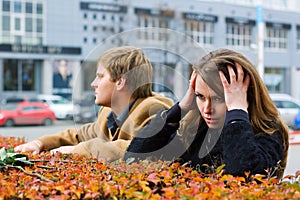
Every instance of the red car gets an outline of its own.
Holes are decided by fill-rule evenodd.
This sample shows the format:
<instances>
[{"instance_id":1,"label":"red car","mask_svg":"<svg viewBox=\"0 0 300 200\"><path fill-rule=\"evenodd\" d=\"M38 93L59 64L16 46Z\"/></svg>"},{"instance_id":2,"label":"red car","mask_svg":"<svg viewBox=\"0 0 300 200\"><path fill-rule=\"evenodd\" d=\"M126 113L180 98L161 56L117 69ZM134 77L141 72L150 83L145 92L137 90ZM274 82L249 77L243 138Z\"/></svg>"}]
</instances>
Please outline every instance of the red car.
<instances>
[{"instance_id":1,"label":"red car","mask_svg":"<svg viewBox=\"0 0 300 200\"><path fill-rule=\"evenodd\" d=\"M56 119L55 115L54 114L46 104L39 102L22 102L20 103L10 103L2 105L0 105L0 126L8 126L34 124L51 125Z\"/></svg>"}]
</instances>

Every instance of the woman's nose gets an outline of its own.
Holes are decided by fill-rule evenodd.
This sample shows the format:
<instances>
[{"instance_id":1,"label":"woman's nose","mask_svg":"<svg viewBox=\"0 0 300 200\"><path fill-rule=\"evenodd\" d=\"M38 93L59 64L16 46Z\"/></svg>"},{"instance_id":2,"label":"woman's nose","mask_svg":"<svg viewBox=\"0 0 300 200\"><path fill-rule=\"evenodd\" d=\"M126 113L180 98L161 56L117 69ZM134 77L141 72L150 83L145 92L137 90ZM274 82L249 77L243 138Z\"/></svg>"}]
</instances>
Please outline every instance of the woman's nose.
<instances>
[{"instance_id":1,"label":"woman's nose","mask_svg":"<svg viewBox=\"0 0 300 200\"><path fill-rule=\"evenodd\" d=\"M205 101L204 109L204 113L210 114L211 112L212 114L212 105L211 100L206 100L208 101Z\"/></svg>"}]
</instances>

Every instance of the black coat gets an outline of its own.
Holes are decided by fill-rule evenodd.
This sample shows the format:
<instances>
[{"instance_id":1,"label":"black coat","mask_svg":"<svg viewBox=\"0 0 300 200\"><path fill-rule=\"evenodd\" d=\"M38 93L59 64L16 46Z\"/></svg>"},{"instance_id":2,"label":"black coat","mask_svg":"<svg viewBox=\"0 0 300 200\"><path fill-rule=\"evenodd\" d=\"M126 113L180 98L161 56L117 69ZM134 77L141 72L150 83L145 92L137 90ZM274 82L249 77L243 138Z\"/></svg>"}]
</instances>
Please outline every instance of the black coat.
<instances>
[{"instance_id":1,"label":"black coat","mask_svg":"<svg viewBox=\"0 0 300 200\"><path fill-rule=\"evenodd\" d=\"M245 111L239 110L234 110L227 112L224 127L220 132L209 129L204 121L199 123L198 130L194 130L196 134L190 140L190 142L183 142L181 137L176 133L181 119L181 110L177 103L170 110L160 112L148 125L143 128L131 142L125 155L124 160L132 157L136 160L150 158L154 160L160 159L165 160L177 160L183 163L189 162L191 166L204 173L212 173L220 165L225 164L225 173L242 176L247 172L251 172L251 174L266 174L266 169L273 170L278 166L278 162L283 160L284 155L283 142L278 132L271 135L264 133L254 135L249 119L248 115ZM185 144L191 144L186 148Z\"/></svg>"}]
</instances>

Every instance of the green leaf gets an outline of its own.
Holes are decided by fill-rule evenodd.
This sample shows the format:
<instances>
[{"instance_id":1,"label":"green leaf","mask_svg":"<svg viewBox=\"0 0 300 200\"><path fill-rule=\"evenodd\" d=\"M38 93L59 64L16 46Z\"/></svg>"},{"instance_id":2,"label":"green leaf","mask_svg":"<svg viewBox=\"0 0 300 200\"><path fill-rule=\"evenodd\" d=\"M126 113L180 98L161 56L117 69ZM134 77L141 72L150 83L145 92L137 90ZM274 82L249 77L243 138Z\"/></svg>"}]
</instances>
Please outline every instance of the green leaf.
<instances>
[{"instance_id":1,"label":"green leaf","mask_svg":"<svg viewBox=\"0 0 300 200\"><path fill-rule=\"evenodd\" d=\"M6 152L9 153L15 153L14 148L9 148L9 150L8 148Z\"/></svg>"},{"instance_id":2,"label":"green leaf","mask_svg":"<svg viewBox=\"0 0 300 200\"><path fill-rule=\"evenodd\" d=\"M0 164L1 166L10 165L20 166L33 164L33 163L29 161L27 156L23 154L15 153L14 154L14 150L11 148L7 150L4 147L0 149ZM1 168L3 168L2 166Z\"/></svg>"},{"instance_id":3,"label":"green leaf","mask_svg":"<svg viewBox=\"0 0 300 200\"><path fill-rule=\"evenodd\" d=\"M218 175L225 166L225 164L220 165L216 170L216 172Z\"/></svg>"},{"instance_id":4,"label":"green leaf","mask_svg":"<svg viewBox=\"0 0 300 200\"><path fill-rule=\"evenodd\" d=\"M0 150L0 161L4 161L7 157L7 153L6 152L5 147L2 147Z\"/></svg>"}]
</instances>

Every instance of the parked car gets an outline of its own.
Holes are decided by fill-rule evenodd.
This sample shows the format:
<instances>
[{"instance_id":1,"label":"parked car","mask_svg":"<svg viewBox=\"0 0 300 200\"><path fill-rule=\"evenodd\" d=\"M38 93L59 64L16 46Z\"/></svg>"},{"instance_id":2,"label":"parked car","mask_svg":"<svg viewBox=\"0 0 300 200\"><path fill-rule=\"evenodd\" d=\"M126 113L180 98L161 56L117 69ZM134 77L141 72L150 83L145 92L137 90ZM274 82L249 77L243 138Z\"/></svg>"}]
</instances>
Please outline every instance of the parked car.
<instances>
[{"instance_id":1,"label":"parked car","mask_svg":"<svg viewBox=\"0 0 300 200\"><path fill-rule=\"evenodd\" d=\"M300 110L299 108L297 115L296 115L294 120L293 129L298 130L300 130Z\"/></svg>"},{"instance_id":2,"label":"parked car","mask_svg":"<svg viewBox=\"0 0 300 200\"><path fill-rule=\"evenodd\" d=\"M13 97L8 97L2 100L1 102L2 104L13 103L19 103L27 101L28 100L24 97L11 96Z\"/></svg>"},{"instance_id":3,"label":"parked car","mask_svg":"<svg viewBox=\"0 0 300 200\"><path fill-rule=\"evenodd\" d=\"M39 94L41 95L37 95L37 97L29 99L29 101L37 101L46 103L54 113L57 119L71 119L73 118L74 110L73 102L61 96L57 95L51 95Z\"/></svg>"},{"instance_id":4,"label":"parked car","mask_svg":"<svg viewBox=\"0 0 300 200\"><path fill-rule=\"evenodd\" d=\"M279 112L281 117L286 124L291 128L294 128L294 120L299 110L300 106L300 101L287 94L276 93L274 94L270 94L270 96L275 104Z\"/></svg>"},{"instance_id":5,"label":"parked car","mask_svg":"<svg viewBox=\"0 0 300 200\"><path fill-rule=\"evenodd\" d=\"M51 125L56 119L55 115L54 114L51 110L46 104L39 102L21 102L19 103L12 103L2 104L0 108L0 126L10 126L19 125L36 124Z\"/></svg>"},{"instance_id":6,"label":"parked car","mask_svg":"<svg viewBox=\"0 0 300 200\"><path fill-rule=\"evenodd\" d=\"M93 94L87 94L89 95L85 95L84 98L78 100L74 100L75 111L74 116L74 121L78 123L86 123L95 121L98 115L98 110L99 112L100 106L95 105L95 95Z\"/></svg>"}]
</instances>

